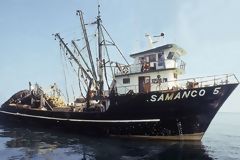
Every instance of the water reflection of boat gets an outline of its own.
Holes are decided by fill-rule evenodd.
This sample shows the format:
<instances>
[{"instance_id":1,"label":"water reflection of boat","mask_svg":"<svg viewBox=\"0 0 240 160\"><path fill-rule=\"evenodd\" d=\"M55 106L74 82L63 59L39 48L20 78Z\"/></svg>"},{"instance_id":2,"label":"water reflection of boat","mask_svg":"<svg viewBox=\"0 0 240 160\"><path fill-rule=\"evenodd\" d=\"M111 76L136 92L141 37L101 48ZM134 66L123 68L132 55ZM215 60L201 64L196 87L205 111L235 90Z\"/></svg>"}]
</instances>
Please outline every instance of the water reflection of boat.
<instances>
[{"instance_id":1,"label":"water reflection of boat","mask_svg":"<svg viewBox=\"0 0 240 160\"><path fill-rule=\"evenodd\" d=\"M0 119L7 121L12 121L24 123L31 123L38 125L61 128L64 130L74 130L91 134L126 137L179 140L201 140L210 123L222 105L231 93L238 85L238 81L234 75L225 75L195 78L182 80L178 80L178 77L184 73L185 67L185 63L180 59L186 52L181 48L174 44L168 44L130 55L135 59L135 64L121 64L108 59L108 51L105 47L109 45L115 45L102 23L99 11L96 21L91 24L93 25L97 24L97 28L98 50L97 64L94 63L84 22L82 12L77 11L81 21L85 43L88 55L88 63L74 41L72 41L74 52L70 49L59 33L55 34L55 38L59 41L63 54L75 70L79 79L79 88L81 96L72 103L67 105L59 99L58 95L60 94L55 84L52 87L54 92L52 96L47 95L37 83L34 87L30 84L29 89L18 92L2 105L0 109ZM112 73L111 84L107 75L108 71ZM104 39L104 32L111 41ZM105 49L105 59L103 56L103 49ZM84 88L86 93L81 93Z\"/></svg>"},{"instance_id":2,"label":"water reflection of boat","mask_svg":"<svg viewBox=\"0 0 240 160\"><path fill-rule=\"evenodd\" d=\"M4 149L6 149L4 156L9 156L5 159L8 159L12 157L16 157L24 159L37 159L39 158L46 159L44 158L53 159L109 159L109 157L116 159L186 159L197 159L212 160L202 143L198 141L192 142L182 142L164 141L160 142L135 140L133 141L125 139L111 139L91 137L80 136L75 134L67 134L51 131L53 130L43 130L38 128L34 128L18 127L15 125L1 125L0 139L7 138Z\"/></svg>"}]
</instances>

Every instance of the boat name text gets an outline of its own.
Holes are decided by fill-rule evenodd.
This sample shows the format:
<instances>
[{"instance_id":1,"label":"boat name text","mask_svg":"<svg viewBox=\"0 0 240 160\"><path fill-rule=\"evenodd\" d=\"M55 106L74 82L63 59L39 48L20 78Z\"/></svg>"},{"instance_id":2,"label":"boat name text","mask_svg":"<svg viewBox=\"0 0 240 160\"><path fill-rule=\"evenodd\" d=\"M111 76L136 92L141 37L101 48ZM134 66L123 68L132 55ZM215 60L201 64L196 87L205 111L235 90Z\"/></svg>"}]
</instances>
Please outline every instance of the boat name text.
<instances>
[{"instance_id":1,"label":"boat name text","mask_svg":"<svg viewBox=\"0 0 240 160\"><path fill-rule=\"evenodd\" d=\"M197 97L201 97L205 95L206 94L206 90L205 89L202 89L198 90L187 90L182 92L178 91L180 92L167 93L165 94L163 93L159 95L154 94L152 95L151 96L150 102L163 101L174 100L187 98L191 97L193 98ZM220 92L221 87L217 87L213 90L212 94L215 95L219 94Z\"/></svg>"}]
</instances>

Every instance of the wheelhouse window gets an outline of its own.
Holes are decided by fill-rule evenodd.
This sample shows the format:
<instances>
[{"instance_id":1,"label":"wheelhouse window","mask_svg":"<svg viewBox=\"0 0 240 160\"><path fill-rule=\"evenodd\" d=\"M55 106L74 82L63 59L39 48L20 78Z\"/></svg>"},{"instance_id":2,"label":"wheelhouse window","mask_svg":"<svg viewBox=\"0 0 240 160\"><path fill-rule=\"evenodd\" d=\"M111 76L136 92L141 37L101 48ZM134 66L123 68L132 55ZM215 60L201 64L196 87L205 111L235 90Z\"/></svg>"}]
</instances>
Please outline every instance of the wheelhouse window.
<instances>
[{"instance_id":1,"label":"wheelhouse window","mask_svg":"<svg viewBox=\"0 0 240 160\"><path fill-rule=\"evenodd\" d=\"M149 62L156 62L156 55L154 54L150 55L149 56Z\"/></svg>"},{"instance_id":2,"label":"wheelhouse window","mask_svg":"<svg viewBox=\"0 0 240 160\"><path fill-rule=\"evenodd\" d=\"M158 66L164 66L164 53L163 52L159 52L158 55Z\"/></svg>"},{"instance_id":3,"label":"wheelhouse window","mask_svg":"<svg viewBox=\"0 0 240 160\"><path fill-rule=\"evenodd\" d=\"M144 56L144 58L145 62L149 62L149 56Z\"/></svg>"},{"instance_id":4,"label":"wheelhouse window","mask_svg":"<svg viewBox=\"0 0 240 160\"><path fill-rule=\"evenodd\" d=\"M144 63L145 59L144 61L144 57L139 57L139 63L142 63L140 64Z\"/></svg>"},{"instance_id":5,"label":"wheelhouse window","mask_svg":"<svg viewBox=\"0 0 240 160\"><path fill-rule=\"evenodd\" d=\"M174 55L174 52L169 52L168 57L167 55L167 59L173 59Z\"/></svg>"},{"instance_id":6,"label":"wheelhouse window","mask_svg":"<svg viewBox=\"0 0 240 160\"><path fill-rule=\"evenodd\" d=\"M123 78L123 84L129 84L130 82L130 78Z\"/></svg>"}]
</instances>

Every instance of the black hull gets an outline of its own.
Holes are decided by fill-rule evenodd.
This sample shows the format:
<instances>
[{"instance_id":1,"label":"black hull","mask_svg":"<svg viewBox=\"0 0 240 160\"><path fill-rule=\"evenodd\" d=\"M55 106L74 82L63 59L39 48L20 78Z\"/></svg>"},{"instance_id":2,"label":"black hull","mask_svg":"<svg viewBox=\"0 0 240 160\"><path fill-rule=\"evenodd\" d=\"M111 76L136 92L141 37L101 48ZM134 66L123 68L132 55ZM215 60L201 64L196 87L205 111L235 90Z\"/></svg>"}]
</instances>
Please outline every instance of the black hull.
<instances>
[{"instance_id":1,"label":"black hull","mask_svg":"<svg viewBox=\"0 0 240 160\"><path fill-rule=\"evenodd\" d=\"M111 96L110 101L110 106L106 112L68 112L46 111L27 109L11 106L4 104L0 110L0 118L5 121L23 124L31 124L35 126L45 126L62 129L66 131L76 131L82 133L113 136L146 138L176 140L201 140L201 139L217 112L228 97L238 84L229 84L217 86L200 88L165 92L154 92L142 94Z\"/></svg>"}]
</instances>

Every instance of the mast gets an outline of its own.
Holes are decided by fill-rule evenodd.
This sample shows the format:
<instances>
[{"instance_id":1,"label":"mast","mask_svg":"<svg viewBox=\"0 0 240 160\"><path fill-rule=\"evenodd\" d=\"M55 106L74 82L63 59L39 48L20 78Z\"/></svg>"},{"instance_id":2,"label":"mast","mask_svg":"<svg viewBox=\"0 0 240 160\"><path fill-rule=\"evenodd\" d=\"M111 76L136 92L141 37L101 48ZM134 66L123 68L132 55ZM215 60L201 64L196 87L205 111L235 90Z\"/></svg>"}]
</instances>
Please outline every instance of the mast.
<instances>
[{"instance_id":1,"label":"mast","mask_svg":"<svg viewBox=\"0 0 240 160\"><path fill-rule=\"evenodd\" d=\"M83 32L86 45L88 53L91 66L93 75L93 77L96 81L97 78L94 65L92 56L90 47L87 34L84 21L83 16L83 14L81 10L77 10L77 13L76 14L80 16L80 20Z\"/></svg>"},{"instance_id":2,"label":"mast","mask_svg":"<svg viewBox=\"0 0 240 160\"><path fill-rule=\"evenodd\" d=\"M99 95L102 95L103 93L103 63L102 48L102 43L101 28L101 24L100 9L100 5L98 5L98 11L97 22L98 38L98 46L99 62L98 60L99 70L98 74L99 78Z\"/></svg>"}]
</instances>

